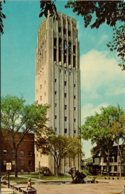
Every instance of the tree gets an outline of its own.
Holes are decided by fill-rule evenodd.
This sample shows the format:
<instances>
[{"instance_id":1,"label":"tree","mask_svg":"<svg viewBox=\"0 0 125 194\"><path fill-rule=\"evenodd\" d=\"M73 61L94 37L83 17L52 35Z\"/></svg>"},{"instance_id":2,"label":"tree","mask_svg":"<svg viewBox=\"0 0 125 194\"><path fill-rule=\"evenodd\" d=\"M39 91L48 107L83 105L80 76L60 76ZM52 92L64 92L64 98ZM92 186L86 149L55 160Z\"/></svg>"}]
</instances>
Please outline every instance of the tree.
<instances>
[{"instance_id":1,"label":"tree","mask_svg":"<svg viewBox=\"0 0 125 194\"><path fill-rule=\"evenodd\" d=\"M3 23L3 19L7 18L6 17L4 13L2 13L2 3L6 3L5 2L4 0L2 1L0 1L0 34L3 34L4 33L3 29L4 27Z\"/></svg>"},{"instance_id":2,"label":"tree","mask_svg":"<svg viewBox=\"0 0 125 194\"><path fill-rule=\"evenodd\" d=\"M74 10L72 11L78 14L76 15L80 15L83 17L84 21L84 26L86 27L90 25L91 28L98 28L104 23L108 24L110 26L115 26L118 21L120 21L125 22L125 2L121 0L117 1L90 1L84 0L86 1L74 0L68 0L68 1L65 7L67 8L71 8Z\"/></svg>"},{"instance_id":3,"label":"tree","mask_svg":"<svg viewBox=\"0 0 125 194\"><path fill-rule=\"evenodd\" d=\"M41 8L40 12L39 17L42 17L44 14L46 18L47 17L49 13L50 15L51 16L56 16L57 19L57 11L56 7L54 3L54 1L50 0L40 0L40 10Z\"/></svg>"},{"instance_id":4,"label":"tree","mask_svg":"<svg viewBox=\"0 0 125 194\"><path fill-rule=\"evenodd\" d=\"M125 25L121 26L118 28L115 27L113 30L114 31L113 33L113 37L112 41L107 44L107 45L110 49L110 51L116 51L119 58L120 58L120 61L119 66L123 69L121 70L125 70Z\"/></svg>"},{"instance_id":5,"label":"tree","mask_svg":"<svg viewBox=\"0 0 125 194\"><path fill-rule=\"evenodd\" d=\"M82 127L82 135L84 139L90 139L93 145L94 143L95 145L95 146L92 151L95 155L98 154L101 156L105 157L107 162L107 171L109 175L109 166L110 156L112 152L116 137L117 139L120 134L120 131L116 134L115 130L112 128L114 127L116 122L124 115L124 113L123 109L118 106L119 107L109 106L105 108L101 108L100 113L101 114L97 113L96 112L94 116L87 117L87 118L84 125Z\"/></svg>"},{"instance_id":6,"label":"tree","mask_svg":"<svg viewBox=\"0 0 125 194\"><path fill-rule=\"evenodd\" d=\"M122 174L122 165L124 161L123 155L123 151L125 143L125 112L123 115L119 115L117 118L117 119L116 123L115 121L111 129L112 133L113 133L114 141L117 147L118 155L118 160L119 174L120 178Z\"/></svg>"},{"instance_id":7,"label":"tree","mask_svg":"<svg viewBox=\"0 0 125 194\"><path fill-rule=\"evenodd\" d=\"M62 136L61 135L57 136L52 132L50 132L46 137L46 141L45 138L41 135L42 136L37 136L36 140L36 144L38 149L41 149L42 153L50 154L53 157L55 165L55 174L57 177L60 173L60 168L62 159L69 157L71 158L75 158L76 156L77 155L81 153L81 147L80 140L77 138Z\"/></svg>"},{"instance_id":8,"label":"tree","mask_svg":"<svg viewBox=\"0 0 125 194\"><path fill-rule=\"evenodd\" d=\"M72 8L74 10L72 11L78 14L76 15L80 15L83 17L84 21L84 26L86 27L90 26L92 28L98 28L104 23L105 23L110 26L113 27L115 26L114 31L113 38L112 42L109 42L108 45L111 51L116 51L118 56L119 57L121 61L119 65L122 69L123 70L125 70L125 26L123 25L120 27L116 28L116 24L119 22L125 22L125 3L123 0L115 1L86 1L72 0L74 1L69 0L66 6L64 7L68 8Z\"/></svg>"},{"instance_id":9,"label":"tree","mask_svg":"<svg viewBox=\"0 0 125 194\"><path fill-rule=\"evenodd\" d=\"M48 107L46 106L34 104L28 105L25 104L25 100L22 98L21 98L14 96L6 96L1 98L1 124L2 132L5 133L6 131L10 133L12 138L12 146L14 151L15 163L15 177L19 176L18 175L18 150L20 146L20 145L24 138L27 133L32 132L34 133L38 130L42 130L45 126L45 124L47 120L46 113L47 115L47 109ZM20 133L20 137L18 140L18 142L16 138L18 133Z\"/></svg>"}]
</instances>

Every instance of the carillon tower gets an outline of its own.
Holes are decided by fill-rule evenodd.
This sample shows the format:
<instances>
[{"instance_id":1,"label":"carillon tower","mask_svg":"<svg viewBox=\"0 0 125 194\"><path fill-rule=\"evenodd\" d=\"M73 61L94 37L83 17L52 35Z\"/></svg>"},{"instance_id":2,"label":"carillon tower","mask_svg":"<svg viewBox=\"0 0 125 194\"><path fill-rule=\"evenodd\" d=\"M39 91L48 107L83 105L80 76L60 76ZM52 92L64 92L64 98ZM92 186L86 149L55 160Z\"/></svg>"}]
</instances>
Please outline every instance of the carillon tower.
<instances>
[{"instance_id":1,"label":"carillon tower","mask_svg":"<svg viewBox=\"0 0 125 194\"><path fill-rule=\"evenodd\" d=\"M55 130L56 134L75 137L79 135L79 127L81 123L81 118L80 95L80 71L79 52L78 31L76 25L76 21L72 18L66 15L59 13L57 19L48 16L42 23L39 29L38 33L36 55L36 64L35 87L35 97L38 104L48 104L50 107L48 113L49 122L48 120L48 126ZM78 157L77 161L73 162L70 160L64 160L63 171L64 173L66 168L71 167L74 165L79 169L80 160ZM51 169L51 164L49 160L45 160L43 164L37 158L36 164L41 166L45 165L45 161Z\"/></svg>"}]
</instances>

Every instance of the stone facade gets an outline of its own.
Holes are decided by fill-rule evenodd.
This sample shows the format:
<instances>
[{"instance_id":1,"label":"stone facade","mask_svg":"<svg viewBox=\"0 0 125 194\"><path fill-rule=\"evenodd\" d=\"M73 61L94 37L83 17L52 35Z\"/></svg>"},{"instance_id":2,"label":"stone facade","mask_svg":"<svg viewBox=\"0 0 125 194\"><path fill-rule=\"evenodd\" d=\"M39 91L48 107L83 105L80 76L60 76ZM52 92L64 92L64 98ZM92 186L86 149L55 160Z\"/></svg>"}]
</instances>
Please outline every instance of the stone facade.
<instances>
[{"instance_id":1,"label":"stone facade","mask_svg":"<svg viewBox=\"0 0 125 194\"><path fill-rule=\"evenodd\" d=\"M81 121L80 91L80 73L79 54L79 50L78 33L76 25L76 21L70 17L60 13L57 20L53 17L49 17L43 21L39 29L38 33L36 55L36 65L35 88L35 96L37 104L48 104L50 107L48 113L49 122L48 120L48 126L55 130L56 134L75 137L79 135L79 128ZM50 163L46 157L46 162L43 160L40 161L40 154L36 153L36 168L38 168L38 164L41 166L49 165L50 169L52 169L52 158ZM71 161L64 160L63 169L64 173L68 167L73 165ZM74 163L77 168L81 167L80 166L80 161L79 156Z\"/></svg>"}]
</instances>

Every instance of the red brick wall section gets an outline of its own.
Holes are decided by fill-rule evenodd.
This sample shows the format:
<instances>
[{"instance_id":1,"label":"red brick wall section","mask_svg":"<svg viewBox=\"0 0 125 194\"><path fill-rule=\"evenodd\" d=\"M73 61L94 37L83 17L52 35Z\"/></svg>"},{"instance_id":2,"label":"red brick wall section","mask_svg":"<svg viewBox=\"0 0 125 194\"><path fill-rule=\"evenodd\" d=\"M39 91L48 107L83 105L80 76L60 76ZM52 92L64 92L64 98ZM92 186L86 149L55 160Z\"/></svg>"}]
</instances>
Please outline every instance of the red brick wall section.
<instances>
[{"instance_id":1,"label":"red brick wall section","mask_svg":"<svg viewBox=\"0 0 125 194\"><path fill-rule=\"evenodd\" d=\"M35 162L34 145L34 134L26 134L21 144L20 145L18 152L18 171L20 172L22 171L27 172L31 172L35 170ZM15 168L14 162L15 164L14 155L12 140L11 134L4 134L2 136L0 144L2 143L2 153L1 157L2 161L2 171L6 171L6 162L11 162L12 164L12 171L14 171L14 166ZM18 133L16 136L16 141L17 143L21 136L21 133Z\"/></svg>"}]
</instances>

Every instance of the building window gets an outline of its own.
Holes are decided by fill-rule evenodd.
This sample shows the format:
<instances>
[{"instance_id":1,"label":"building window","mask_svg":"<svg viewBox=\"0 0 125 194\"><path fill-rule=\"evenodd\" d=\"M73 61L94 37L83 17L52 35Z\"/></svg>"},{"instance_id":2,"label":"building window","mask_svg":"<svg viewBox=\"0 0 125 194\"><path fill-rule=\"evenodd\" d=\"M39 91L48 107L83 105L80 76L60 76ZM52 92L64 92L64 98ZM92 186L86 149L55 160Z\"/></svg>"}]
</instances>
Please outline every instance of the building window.
<instances>
[{"instance_id":1,"label":"building window","mask_svg":"<svg viewBox=\"0 0 125 194\"><path fill-rule=\"evenodd\" d=\"M20 156L24 156L24 151L20 151Z\"/></svg>"},{"instance_id":2,"label":"building window","mask_svg":"<svg viewBox=\"0 0 125 194\"><path fill-rule=\"evenodd\" d=\"M104 163L108 162L107 161L107 158L105 156L104 158Z\"/></svg>"},{"instance_id":3,"label":"building window","mask_svg":"<svg viewBox=\"0 0 125 194\"><path fill-rule=\"evenodd\" d=\"M67 132L67 128L65 128L64 131L65 135Z\"/></svg>"},{"instance_id":4,"label":"building window","mask_svg":"<svg viewBox=\"0 0 125 194\"><path fill-rule=\"evenodd\" d=\"M7 150L3 150L3 154L7 154Z\"/></svg>"},{"instance_id":5,"label":"building window","mask_svg":"<svg viewBox=\"0 0 125 194\"><path fill-rule=\"evenodd\" d=\"M58 52L59 61L61 61L61 54L62 44L62 40L63 39L59 38L59 54Z\"/></svg>"},{"instance_id":6,"label":"building window","mask_svg":"<svg viewBox=\"0 0 125 194\"><path fill-rule=\"evenodd\" d=\"M71 55L69 53L68 58L68 65L71 65Z\"/></svg>"},{"instance_id":7,"label":"building window","mask_svg":"<svg viewBox=\"0 0 125 194\"><path fill-rule=\"evenodd\" d=\"M67 97L67 93L64 93L64 97L66 98Z\"/></svg>"},{"instance_id":8,"label":"building window","mask_svg":"<svg viewBox=\"0 0 125 194\"><path fill-rule=\"evenodd\" d=\"M54 45L56 48L57 44L57 40L58 39L54 38Z\"/></svg>"},{"instance_id":9,"label":"building window","mask_svg":"<svg viewBox=\"0 0 125 194\"><path fill-rule=\"evenodd\" d=\"M68 85L67 84L67 81L64 81L64 86Z\"/></svg>"},{"instance_id":10,"label":"building window","mask_svg":"<svg viewBox=\"0 0 125 194\"><path fill-rule=\"evenodd\" d=\"M67 121L67 117L65 115L64 120L65 121Z\"/></svg>"},{"instance_id":11,"label":"building window","mask_svg":"<svg viewBox=\"0 0 125 194\"><path fill-rule=\"evenodd\" d=\"M6 160L3 160L3 165L6 165Z\"/></svg>"},{"instance_id":12,"label":"building window","mask_svg":"<svg viewBox=\"0 0 125 194\"><path fill-rule=\"evenodd\" d=\"M71 36L71 31L69 29L68 34L68 36Z\"/></svg>"},{"instance_id":13,"label":"building window","mask_svg":"<svg viewBox=\"0 0 125 194\"><path fill-rule=\"evenodd\" d=\"M42 89L42 84L40 84L40 89Z\"/></svg>"},{"instance_id":14,"label":"building window","mask_svg":"<svg viewBox=\"0 0 125 194\"><path fill-rule=\"evenodd\" d=\"M57 115L55 115L55 119L57 119Z\"/></svg>"},{"instance_id":15,"label":"building window","mask_svg":"<svg viewBox=\"0 0 125 194\"><path fill-rule=\"evenodd\" d=\"M32 161L30 159L28 162L29 167L30 166L32 166Z\"/></svg>"},{"instance_id":16,"label":"building window","mask_svg":"<svg viewBox=\"0 0 125 194\"><path fill-rule=\"evenodd\" d=\"M59 27L58 30L58 32L61 32L61 27Z\"/></svg>"},{"instance_id":17,"label":"building window","mask_svg":"<svg viewBox=\"0 0 125 194\"><path fill-rule=\"evenodd\" d=\"M74 130L74 134L76 134L76 130Z\"/></svg>"},{"instance_id":18,"label":"building window","mask_svg":"<svg viewBox=\"0 0 125 194\"><path fill-rule=\"evenodd\" d=\"M64 27L63 32L65 36L66 33L66 29Z\"/></svg>"},{"instance_id":19,"label":"building window","mask_svg":"<svg viewBox=\"0 0 125 194\"><path fill-rule=\"evenodd\" d=\"M76 118L74 118L74 122L76 122Z\"/></svg>"},{"instance_id":20,"label":"building window","mask_svg":"<svg viewBox=\"0 0 125 194\"><path fill-rule=\"evenodd\" d=\"M56 61L56 55L57 53L55 47L54 49L54 61Z\"/></svg>"},{"instance_id":21,"label":"building window","mask_svg":"<svg viewBox=\"0 0 125 194\"><path fill-rule=\"evenodd\" d=\"M40 100L42 100L42 96L40 96Z\"/></svg>"},{"instance_id":22,"label":"building window","mask_svg":"<svg viewBox=\"0 0 125 194\"><path fill-rule=\"evenodd\" d=\"M74 94L74 99L76 99L76 96Z\"/></svg>"},{"instance_id":23,"label":"building window","mask_svg":"<svg viewBox=\"0 0 125 194\"><path fill-rule=\"evenodd\" d=\"M33 154L30 150L28 153L28 156L33 156Z\"/></svg>"},{"instance_id":24,"label":"building window","mask_svg":"<svg viewBox=\"0 0 125 194\"><path fill-rule=\"evenodd\" d=\"M56 90L55 92L55 96L57 94Z\"/></svg>"},{"instance_id":25,"label":"building window","mask_svg":"<svg viewBox=\"0 0 125 194\"><path fill-rule=\"evenodd\" d=\"M109 170L111 173L112 169L112 166L109 166Z\"/></svg>"},{"instance_id":26,"label":"building window","mask_svg":"<svg viewBox=\"0 0 125 194\"><path fill-rule=\"evenodd\" d=\"M73 48L73 52L75 55L76 51L76 48L74 44Z\"/></svg>"},{"instance_id":27,"label":"building window","mask_svg":"<svg viewBox=\"0 0 125 194\"><path fill-rule=\"evenodd\" d=\"M57 80L58 79L55 79L55 84Z\"/></svg>"},{"instance_id":28,"label":"building window","mask_svg":"<svg viewBox=\"0 0 125 194\"><path fill-rule=\"evenodd\" d=\"M73 56L73 67L76 67L76 56Z\"/></svg>"},{"instance_id":29,"label":"building window","mask_svg":"<svg viewBox=\"0 0 125 194\"><path fill-rule=\"evenodd\" d=\"M76 84L74 84L74 87L76 87Z\"/></svg>"},{"instance_id":30,"label":"building window","mask_svg":"<svg viewBox=\"0 0 125 194\"><path fill-rule=\"evenodd\" d=\"M117 166L114 166L114 171L117 171Z\"/></svg>"},{"instance_id":31,"label":"building window","mask_svg":"<svg viewBox=\"0 0 125 194\"><path fill-rule=\"evenodd\" d=\"M15 165L15 160L12 160L12 165Z\"/></svg>"},{"instance_id":32,"label":"building window","mask_svg":"<svg viewBox=\"0 0 125 194\"><path fill-rule=\"evenodd\" d=\"M55 102L55 107L57 107L57 104Z\"/></svg>"},{"instance_id":33,"label":"building window","mask_svg":"<svg viewBox=\"0 0 125 194\"><path fill-rule=\"evenodd\" d=\"M67 109L67 105L64 105L64 109L66 110Z\"/></svg>"},{"instance_id":34,"label":"building window","mask_svg":"<svg viewBox=\"0 0 125 194\"><path fill-rule=\"evenodd\" d=\"M76 110L76 107L74 107L74 110Z\"/></svg>"}]
</instances>

